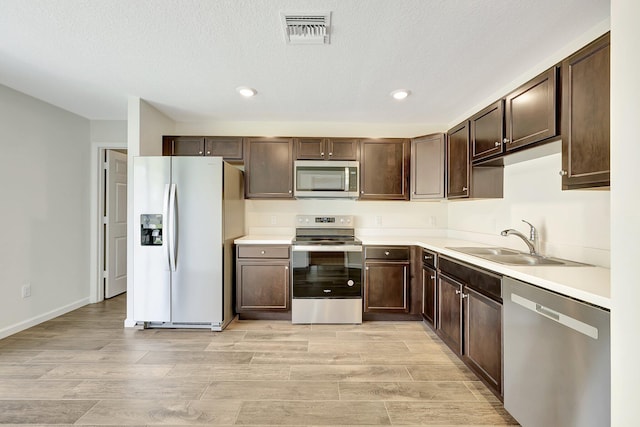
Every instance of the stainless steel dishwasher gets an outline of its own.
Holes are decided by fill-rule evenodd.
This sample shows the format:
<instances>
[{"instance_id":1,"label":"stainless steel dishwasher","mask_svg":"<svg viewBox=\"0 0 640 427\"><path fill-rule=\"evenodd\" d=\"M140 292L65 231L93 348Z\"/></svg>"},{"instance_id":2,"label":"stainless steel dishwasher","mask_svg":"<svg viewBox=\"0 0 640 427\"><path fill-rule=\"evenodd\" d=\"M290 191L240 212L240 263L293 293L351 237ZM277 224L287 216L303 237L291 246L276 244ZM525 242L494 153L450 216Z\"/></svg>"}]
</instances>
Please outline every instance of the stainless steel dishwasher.
<instances>
[{"instance_id":1,"label":"stainless steel dishwasher","mask_svg":"<svg viewBox=\"0 0 640 427\"><path fill-rule=\"evenodd\" d=\"M504 406L523 427L556 426L602 427L610 425L610 315L609 311L506 277L503 279L504 381Z\"/></svg>"}]
</instances>

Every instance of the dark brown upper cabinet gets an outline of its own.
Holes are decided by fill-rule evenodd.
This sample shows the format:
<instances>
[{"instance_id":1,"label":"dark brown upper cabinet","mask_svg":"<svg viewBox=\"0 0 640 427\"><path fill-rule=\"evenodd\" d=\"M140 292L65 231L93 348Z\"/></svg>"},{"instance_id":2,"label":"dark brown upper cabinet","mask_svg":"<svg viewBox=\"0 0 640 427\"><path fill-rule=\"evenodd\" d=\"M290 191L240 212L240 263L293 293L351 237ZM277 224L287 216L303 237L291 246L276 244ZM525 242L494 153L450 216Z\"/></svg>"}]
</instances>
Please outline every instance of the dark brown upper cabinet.
<instances>
[{"instance_id":1,"label":"dark brown upper cabinet","mask_svg":"<svg viewBox=\"0 0 640 427\"><path fill-rule=\"evenodd\" d=\"M205 156L220 156L229 161L239 161L243 160L243 137L205 137Z\"/></svg>"},{"instance_id":2,"label":"dark brown upper cabinet","mask_svg":"<svg viewBox=\"0 0 640 427\"><path fill-rule=\"evenodd\" d=\"M410 143L408 139L369 139L361 141L360 187L361 191L360 199L377 200L409 200L409 169Z\"/></svg>"},{"instance_id":3,"label":"dark brown upper cabinet","mask_svg":"<svg viewBox=\"0 0 640 427\"><path fill-rule=\"evenodd\" d=\"M163 155L168 156L218 156L222 157L227 161L243 161L243 137L231 137L217 136L213 137L191 136L163 136Z\"/></svg>"},{"instance_id":4,"label":"dark brown upper cabinet","mask_svg":"<svg viewBox=\"0 0 640 427\"><path fill-rule=\"evenodd\" d=\"M454 127L448 131L447 144L447 198L462 198L469 197L470 180L469 133L469 121L466 121Z\"/></svg>"},{"instance_id":5,"label":"dark brown upper cabinet","mask_svg":"<svg viewBox=\"0 0 640 427\"><path fill-rule=\"evenodd\" d=\"M245 198L293 198L293 139L289 138L245 138Z\"/></svg>"},{"instance_id":6,"label":"dark brown upper cabinet","mask_svg":"<svg viewBox=\"0 0 640 427\"><path fill-rule=\"evenodd\" d=\"M411 200L444 198L445 194L445 142L446 138L444 134L440 133L418 137L411 140Z\"/></svg>"},{"instance_id":7,"label":"dark brown upper cabinet","mask_svg":"<svg viewBox=\"0 0 640 427\"><path fill-rule=\"evenodd\" d=\"M360 149L359 139L345 138L296 138L296 160L359 160L359 147Z\"/></svg>"},{"instance_id":8,"label":"dark brown upper cabinet","mask_svg":"<svg viewBox=\"0 0 640 427\"><path fill-rule=\"evenodd\" d=\"M505 97L505 117L506 135L504 140L506 152L546 140L557 135L557 68L554 66L518 88Z\"/></svg>"},{"instance_id":9,"label":"dark brown upper cabinet","mask_svg":"<svg viewBox=\"0 0 640 427\"><path fill-rule=\"evenodd\" d=\"M504 146L503 142L504 138L504 100L500 100L485 108L470 118L471 146L471 154L472 162L476 162L485 159L503 154L504 150Z\"/></svg>"},{"instance_id":10,"label":"dark brown upper cabinet","mask_svg":"<svg viewBox=\"0 0 640 427\"><path fill-rule=\"evenodd\" d=\"M170 156L203 156L205 153L205 138L198 136L163 136L163 155Z\"/></svg>"},{"instance_id":11,"label":"dark brown upper cabinet","mask_svg":"<svg viewBox=\"0 0 640 427\"><path fill-rule=\"evenodd\" d=\"M608 33L567 58L562 63L562 189L571 189L606 186L610 186L610 35Z\"/></svg>"}]
</instances>

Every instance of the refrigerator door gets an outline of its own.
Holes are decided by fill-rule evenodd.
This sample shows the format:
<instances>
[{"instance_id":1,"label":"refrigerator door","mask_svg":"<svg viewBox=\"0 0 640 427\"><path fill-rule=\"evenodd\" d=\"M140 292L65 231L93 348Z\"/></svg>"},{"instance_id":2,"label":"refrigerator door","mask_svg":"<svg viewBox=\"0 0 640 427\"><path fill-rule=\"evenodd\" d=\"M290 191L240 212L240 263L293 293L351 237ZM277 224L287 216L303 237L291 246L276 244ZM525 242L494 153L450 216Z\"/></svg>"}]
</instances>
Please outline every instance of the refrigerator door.
<instances>
[{"instance_id":1,"label":"refrigerator door","mask_svg":"<svg viewBox=\"0 0 640 427\"><path fill-rule=\"evenodd\" d=\"M175 270L172 274L171 301L171 322L176 323L206 323L217 324L222 323L223 315L222 199L222 186L223 168L222 157L172 157L172 182L175 186L175 204L170 205L170 219L175 212L175 232L168 233L172 239L170 246L175 245L175 251L170 251L175 257Z\"/></svg>"},{"instance_id":2,"label":"refrigerator door","mask_svg":"<svg viewBox=\"0 0 640 427\"><path fill-rule=\"evenodd\" d=\"M166 237L166 227L168 223L168 205L170 184L171 166L170 157L136 157L134 161L134 200L133 207L136 230L134 234L133 266L133 316L136 321L153 321L168 322L171 318L171 279L168 258L168 245Z\"/></svg>"}]
</instances>

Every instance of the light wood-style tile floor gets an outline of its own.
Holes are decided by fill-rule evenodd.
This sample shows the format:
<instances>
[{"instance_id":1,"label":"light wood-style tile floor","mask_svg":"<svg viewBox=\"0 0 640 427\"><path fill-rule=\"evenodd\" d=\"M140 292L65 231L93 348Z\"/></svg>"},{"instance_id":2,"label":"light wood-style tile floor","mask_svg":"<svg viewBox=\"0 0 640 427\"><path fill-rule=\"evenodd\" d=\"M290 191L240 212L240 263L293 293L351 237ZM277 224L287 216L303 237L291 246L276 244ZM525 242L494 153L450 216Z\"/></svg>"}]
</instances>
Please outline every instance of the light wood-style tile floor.
<instances>
[{"instance_id":1,"label":"light wood-style tile floor","mask_svg":"<svg viewBox=\"0 0 640 427\"><path fill-rule=\"evenodd\" d=\"M7 425L274 425L517 425L499 402L425 325L420 322L366 322L361 325L296 325L281 321L235 321L222 333L200 330L159 330L123 329L126 295L102 303L89 305L0 341L0 424Z\"/></svg>"}]
</instances>

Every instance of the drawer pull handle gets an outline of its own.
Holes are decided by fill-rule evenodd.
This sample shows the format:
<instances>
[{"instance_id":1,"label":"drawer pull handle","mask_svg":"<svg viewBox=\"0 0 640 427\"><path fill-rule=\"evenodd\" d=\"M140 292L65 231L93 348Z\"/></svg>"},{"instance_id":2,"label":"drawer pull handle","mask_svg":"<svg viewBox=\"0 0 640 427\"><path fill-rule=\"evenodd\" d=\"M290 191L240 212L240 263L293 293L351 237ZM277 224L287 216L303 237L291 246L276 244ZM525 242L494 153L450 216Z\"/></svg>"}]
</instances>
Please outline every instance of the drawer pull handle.
<instances>
[{"instance_id":1,"label":"drawer pull handle","mask_svg":"<svg viewBox=\"0 0 640 427\"><path fill-rule=\"evenodd\" d=\"M330 293L333 292L329 289L324 289L323 292L326 293Z\"/></svg>"},{"instance_id":2,"label":"drawer pull handle","mask_svg":"<svg viewBox=\"0 0 640 427\"><path fill-rule=\"evenodd\" d=\"M264 255L265 253L265 251L263 250L261 250L261 254Z\"/></svg>"},{"instance_id":3,"label":"drawer pull handle","mask_svg":"<svg viewBox=\"0 0 640 427\"><path fill-rule=\"evenodd\" d=\"M390 252L389 251L385 251L385 255L388 256L390 255Z\"/></svg>"},{"instance_id":4,"label":"drawer pull handle","mask_svg":"<svg viewBox=\"0 0 640 427\"><path fill-rule=\"evenodd\" d=\"M425 261L426 260L429 260L433 258L432 256L424 256Z\"/></svg>"}]
</instances>

